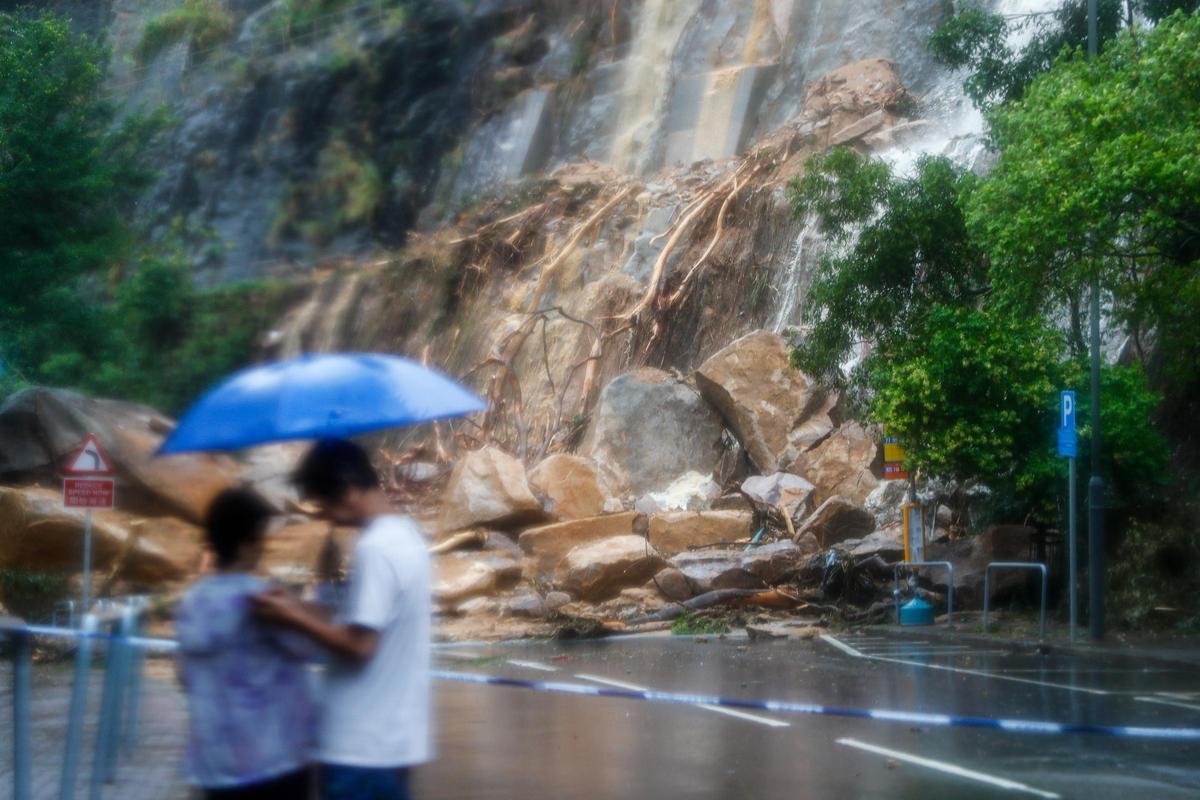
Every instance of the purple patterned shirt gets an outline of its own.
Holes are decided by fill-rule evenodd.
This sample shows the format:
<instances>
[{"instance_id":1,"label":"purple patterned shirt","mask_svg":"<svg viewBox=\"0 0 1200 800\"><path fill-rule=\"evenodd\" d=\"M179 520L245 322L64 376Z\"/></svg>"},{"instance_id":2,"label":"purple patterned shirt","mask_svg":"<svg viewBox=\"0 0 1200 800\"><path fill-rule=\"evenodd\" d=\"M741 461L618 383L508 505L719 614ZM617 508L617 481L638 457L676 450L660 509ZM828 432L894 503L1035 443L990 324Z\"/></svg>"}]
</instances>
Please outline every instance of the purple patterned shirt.
<instances>
[{"instance_id":1,"label":"purple patterned shirt","mask_svg":"<svg viewBox=\"0 0 1200 800\"><path fill-rule=\"evenodd\" d=\"M314 727L310 682L304 663L316 654L306 639L259 622L251 614L249 597L270 587L264 580L244 573L226 573L204 578L188 590L179 606L176 618L183 678L190 711L190 739L186 764L191 781L207 788L231 787L267 780L301 768L308 762L313 743Z\"/></svg>"}]
</instances>

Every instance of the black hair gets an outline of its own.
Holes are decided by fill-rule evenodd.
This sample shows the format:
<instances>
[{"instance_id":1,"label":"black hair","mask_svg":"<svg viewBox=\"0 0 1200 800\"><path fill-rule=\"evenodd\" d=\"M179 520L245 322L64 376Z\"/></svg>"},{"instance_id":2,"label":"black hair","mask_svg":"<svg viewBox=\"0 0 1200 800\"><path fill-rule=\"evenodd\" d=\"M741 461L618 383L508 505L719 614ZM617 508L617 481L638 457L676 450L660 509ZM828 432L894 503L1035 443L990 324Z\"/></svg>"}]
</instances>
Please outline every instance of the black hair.
<instances>
[{"instance_id":1,"label":"black hair","mask_svg":"<svg viewBox=\"0 0 1200 800\"><path fill-rule=\"evenodd\" d=\"M379 477L366 451L358 445L348 440L333 439L321 441L314 445L303 458L292 479L303 498L338 503L351 488L367 490L379 487Z\"/></svg>"},{"instance_id":2,"label":"black hair","mask_svg":"<svg viewBox=\"0 0 1200 800\"><path fill-rule=\"evenodd\" d=\"M205 517L206 538L216 555L218 566L223 567L235 562L242 544L258 542L264 536L268 522L274 512L271 506L261 495L247 488L234 488L222 491L210 504Z\"/></svg>"}]
</instances>

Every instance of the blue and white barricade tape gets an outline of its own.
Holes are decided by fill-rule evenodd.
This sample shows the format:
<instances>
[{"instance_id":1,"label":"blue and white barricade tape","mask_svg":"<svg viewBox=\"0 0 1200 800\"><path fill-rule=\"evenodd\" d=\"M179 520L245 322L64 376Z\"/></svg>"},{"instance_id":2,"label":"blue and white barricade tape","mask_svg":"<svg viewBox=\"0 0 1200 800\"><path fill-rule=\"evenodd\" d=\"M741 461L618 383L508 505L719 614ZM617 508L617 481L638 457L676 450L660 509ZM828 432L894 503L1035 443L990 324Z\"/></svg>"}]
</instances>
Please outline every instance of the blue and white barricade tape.
<instances>
[{"instance_id":1,"label":"blue and white barricade tape","mask_svg":"<svg viewBox=\"0 0 1200 800\"><path fill-rule=\"evenodd\" d=\"M754 710L778 713L855 718L933 727L959 727L992 729L1015 733L1066 735L1083 734L1130 738L1200 741L1200 728L1115 726L959 716L902 711L857 709L780 701L751 700L647 690L613 688L558 682L542 682L470 673L436 671L432 674L439 680L530 689L543 692L634 700L683 705L718 706L743 710Z\"/></svg>"},{"instance_id":2,"label":"blue and white barricade tape","mask_svg":"<svg viewBox=\"0 0 1200 800\"><path fill-rule=\"evenodd\" d=\"M436 670L432 674L436 680L525 689L549 693L631 700L688 706L712 706L786 714L851 718L933 727L993 729L1013 733L1051 735L1091 735L1152 740L1200 741L1200 728L1125 726L963 716L880 709L862 709L782 701L743 699L660 691L616 688L561 682L534 681L483 674ZM42 626L27 626L9 631L59 637L111 639L121 638L113 635ZM145 637L125 637L126 643L145 649L172 651L179 649L175 640Z\"/></svg>"}]
</instances>

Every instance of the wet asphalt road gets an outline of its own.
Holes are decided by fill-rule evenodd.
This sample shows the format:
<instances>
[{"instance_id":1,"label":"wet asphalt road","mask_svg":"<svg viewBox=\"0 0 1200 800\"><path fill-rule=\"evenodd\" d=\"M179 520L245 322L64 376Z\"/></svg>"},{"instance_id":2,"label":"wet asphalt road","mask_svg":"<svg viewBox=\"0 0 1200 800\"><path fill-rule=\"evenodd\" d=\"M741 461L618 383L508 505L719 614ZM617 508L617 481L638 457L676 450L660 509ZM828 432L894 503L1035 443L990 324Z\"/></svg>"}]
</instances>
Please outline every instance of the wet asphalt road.
<instances>
[{"instance_id":1,"label":"wet asphalt road","mask_svg":"<svg viewBox=\"0 0 1200 800\"><path fill-rule=\"evenodd\" d=\"M1015 797L1150 798L1200 797L1200 744L1085 736L1044 736L979 729L930 728L887 722L753 712L747 718L699 708L616 699L563 696L512 688L439 683L437 689L439 759L417 774L417 796L426 800L457 798L755 798L969 798ZM874 633L838 635L835 641L773 641L665 639L511 645L441 651L439 668L529 679L644 688L863 708L1115 725L1200 727L1200 676L1185 666L1122 659L1021 654Z\"/></svg>"}]
</instances>

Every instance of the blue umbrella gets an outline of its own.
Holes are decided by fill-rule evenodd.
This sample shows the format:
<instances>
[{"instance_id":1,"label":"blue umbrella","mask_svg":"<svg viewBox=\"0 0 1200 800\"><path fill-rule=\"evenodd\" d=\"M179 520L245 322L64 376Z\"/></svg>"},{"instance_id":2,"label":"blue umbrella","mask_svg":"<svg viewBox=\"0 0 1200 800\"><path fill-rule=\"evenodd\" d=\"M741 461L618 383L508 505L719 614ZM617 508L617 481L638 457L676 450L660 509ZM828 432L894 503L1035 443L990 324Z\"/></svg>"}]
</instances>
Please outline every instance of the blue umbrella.
<instances>
[{"instance_id":1,"label":"blue umbrella","mask_svg":"<svg viewBox=\"0 0 1200 800\"><path fill-rule=\"evenodd\" d=\"M471 392L441 374L403 358L374 354L324 354L310 355L241 371L214 387L184 414L178 425L159 450L159 455L196 451L229 451L269 442L310 439L347 437L378 429L401 426L462 415L482 410L487 406Z\"/></svg>"}]
</instances>

